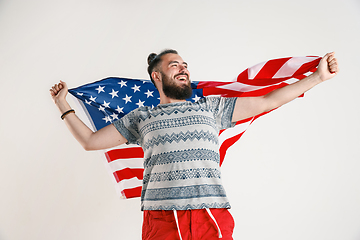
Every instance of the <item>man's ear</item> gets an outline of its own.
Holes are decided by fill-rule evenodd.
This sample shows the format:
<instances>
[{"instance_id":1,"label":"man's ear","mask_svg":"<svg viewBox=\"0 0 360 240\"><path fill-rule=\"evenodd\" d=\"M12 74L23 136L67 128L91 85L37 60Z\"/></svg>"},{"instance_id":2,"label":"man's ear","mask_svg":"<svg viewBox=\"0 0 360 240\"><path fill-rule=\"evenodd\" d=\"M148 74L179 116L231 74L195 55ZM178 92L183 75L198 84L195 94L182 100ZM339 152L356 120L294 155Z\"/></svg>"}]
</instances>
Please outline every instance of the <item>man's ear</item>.
<instances>
[{"instance_id":1,"label":"man's ear","mask_svg":"<svg viewBox=\"0 0 360 240\"><path fill-rule=\"evenodd\" d=\"M155 71L151 73L151 75L152 79L156 82L161 82L161 77L159 76L161 76L160 72L157 72Z\"/></svg>"}]
</instances>

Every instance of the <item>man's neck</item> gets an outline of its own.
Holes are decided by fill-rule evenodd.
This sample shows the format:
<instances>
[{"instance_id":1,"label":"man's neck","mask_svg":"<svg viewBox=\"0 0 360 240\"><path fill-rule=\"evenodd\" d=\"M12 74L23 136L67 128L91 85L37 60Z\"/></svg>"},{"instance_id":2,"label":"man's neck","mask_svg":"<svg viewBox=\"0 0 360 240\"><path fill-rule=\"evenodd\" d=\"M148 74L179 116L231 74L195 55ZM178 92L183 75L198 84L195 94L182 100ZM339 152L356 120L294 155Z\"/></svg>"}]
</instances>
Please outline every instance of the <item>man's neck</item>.
<instances>
[{"instance_id":1,"label":"man's neck","mask_svg":"<svg viewBox=\"0 0 360 240\"><path fill-rule=\"evenodd\" d=\"M177 102L186 102L186 100L182 100L170 98L164 95L160 96L160 104L176 103Z\"/></svg>"}]
</instances>

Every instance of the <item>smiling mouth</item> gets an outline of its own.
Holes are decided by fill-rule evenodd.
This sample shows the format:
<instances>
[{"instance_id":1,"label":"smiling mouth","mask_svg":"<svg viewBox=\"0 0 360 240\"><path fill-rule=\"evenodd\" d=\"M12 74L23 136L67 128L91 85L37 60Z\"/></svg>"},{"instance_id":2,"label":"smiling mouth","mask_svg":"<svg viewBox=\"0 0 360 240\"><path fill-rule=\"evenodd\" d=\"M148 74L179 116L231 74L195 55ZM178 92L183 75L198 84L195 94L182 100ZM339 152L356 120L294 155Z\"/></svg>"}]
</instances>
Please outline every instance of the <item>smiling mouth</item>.
<instances>
[{"instance_id":1,"label":"smiling mouth","mask_svg":"<svg viewBox=\"0 0 360 240\"><path fill-rule=\"evenodd\" d=\"M182 81L187 81L188 79L188 75L186 74L180 74L176 76L175 75L175 79Z\"/></svg>"}]
</instances>

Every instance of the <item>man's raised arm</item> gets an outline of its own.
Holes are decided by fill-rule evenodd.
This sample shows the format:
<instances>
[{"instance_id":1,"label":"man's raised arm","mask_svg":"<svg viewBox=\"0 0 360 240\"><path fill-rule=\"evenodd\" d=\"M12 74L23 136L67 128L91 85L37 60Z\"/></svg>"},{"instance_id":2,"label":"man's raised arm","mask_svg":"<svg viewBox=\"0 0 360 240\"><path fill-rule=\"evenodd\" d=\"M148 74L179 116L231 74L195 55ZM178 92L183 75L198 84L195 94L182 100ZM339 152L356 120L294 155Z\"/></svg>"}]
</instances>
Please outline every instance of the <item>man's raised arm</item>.
<instances>
[{"instance_id":1,"label":"man's raised arm","mask_svg":"<svg viewBox=\"0 0 360 240\"><path fill-rule=\"evenodd\" d=\"M334 52L325 55L321 60L318 66L317 71L305 78L297 82L278 89L271 92L263 96L257 97L248 97L238 98L236 102L232 120L234 122L242 120L271 110L281 106L286 103L291 101L304 93L316 85L329 79L333 77L337 74L339 70L337 60L334 55Z\"/></svg>"},{"instance_id":2,"label":"man's raised arm","mask_svg":"<svg viewBox=\"0 0 360 240\"><path fill-rule=\"evenodd\" d=\"M71 111L63 117L63 119L71 133L82 146L86 150L99 150L108 148L116 146L128 142L116 129L113 124L111 124L103 128L98 131L94 132L83 123L74 113ZM51 97L62 115L72 109L66 100L66 96L68 92L67 86L65 82L60 81L60 83L53 86L50 90Z\"/></svg>"}]
</instances>

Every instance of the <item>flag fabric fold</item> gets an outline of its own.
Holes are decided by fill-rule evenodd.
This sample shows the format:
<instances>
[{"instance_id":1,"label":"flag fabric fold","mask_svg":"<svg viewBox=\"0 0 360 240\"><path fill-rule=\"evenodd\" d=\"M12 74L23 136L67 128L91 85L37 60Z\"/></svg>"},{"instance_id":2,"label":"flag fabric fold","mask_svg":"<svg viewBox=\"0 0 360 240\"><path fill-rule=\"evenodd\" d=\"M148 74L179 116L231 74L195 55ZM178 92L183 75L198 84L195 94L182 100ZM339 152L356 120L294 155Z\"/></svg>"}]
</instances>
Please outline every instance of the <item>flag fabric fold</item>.
<instances>
[{"instance_id":1,"label":"flag fabric fold","mask_svg":"<svg viewBox=\"0 0 360 240\"><path fill-rule=\"evenodd\" d=\"M93 130L96 131L122 117L131 111L141 106L148 106L153 107L160 103L159 93L153 84L148 80L134 79L114 77L110 77L102 80L80 86L80 87L69 89L69 92L77 99L90 123ZM192 81L193 95L187 100L192 101L197 101L203 97L216 95L226 97L251 97L262 96L274 90L298 81L315 72L321 57L313 56L307 57L292 57L269 60L258 64L243 71L234 80L229 82L213 81ZM106 160L106 167L111 175L116 187L117 192L120 194L121 198L129 198L140 197L143 175L143 152L141 147L137 145L124 144L114 148L105 150L102 154ZM237 122L236 127L220 131L219 136L220 150L220 166L224 160L227 149L239 140L242 135L253 121L265 113Z\"/></svg>"}]
</instances>

